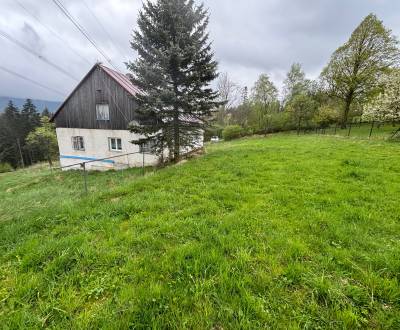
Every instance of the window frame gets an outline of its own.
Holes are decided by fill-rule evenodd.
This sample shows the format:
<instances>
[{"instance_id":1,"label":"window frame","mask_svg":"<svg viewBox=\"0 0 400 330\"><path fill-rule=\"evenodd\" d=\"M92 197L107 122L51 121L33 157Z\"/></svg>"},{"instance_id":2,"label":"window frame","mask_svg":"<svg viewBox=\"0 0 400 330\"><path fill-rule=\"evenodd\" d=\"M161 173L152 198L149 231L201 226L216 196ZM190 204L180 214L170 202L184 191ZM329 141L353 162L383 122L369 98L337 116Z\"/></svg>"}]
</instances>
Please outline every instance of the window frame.
<instances>
[{"instance_id":1,"label":"window frame","mask_svg":"<svg viewBox=\"0 0 400 330\"><path fill-rule=\"evenodd\" d=\"M117 152L121 152L123 151L122 142L122 138L116 137L108 137L108 141L109 151ZM112 148L112 140L115 140L115 145L116 149ZM120 141L120 143L117 142ZM120 147L120 148L117 147L121 146Z\"/></svg>"},{"instance_id":2,"label":"window frame","mask_svg":"<svg viewBox=\"0 0 400 330\"><path fill-rule=\"evenodd\" d=\"M96 103L96 121L110 121L110 108L109 103ZM99 107L102 106L107 106L107 118L99 118Z\"/></svg>"},{"instance_id":3,"label":"window frame","mask_svg":"<svg viewBox=\"0 0 400 330\"><path fill-rule=\"evenodd\" d=\"M84 137L82 136L72 136L71 139L72 145L72 149L75 151L85 151L85 144Z\"/></svg>"}]
</instances>

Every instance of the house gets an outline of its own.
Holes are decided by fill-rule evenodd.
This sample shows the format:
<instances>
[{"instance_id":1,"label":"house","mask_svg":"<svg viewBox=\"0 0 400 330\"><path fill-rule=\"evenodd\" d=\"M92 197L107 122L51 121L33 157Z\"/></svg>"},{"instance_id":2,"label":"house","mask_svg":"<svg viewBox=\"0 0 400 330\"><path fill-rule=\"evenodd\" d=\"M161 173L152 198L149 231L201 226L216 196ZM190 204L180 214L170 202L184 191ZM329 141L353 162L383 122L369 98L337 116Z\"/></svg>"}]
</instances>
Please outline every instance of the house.
<instances>
[{"instance_id":1,"label":"house","mask_svg":"<svg viewBox=\"0 0 400 330\"><path fill-rule=\"evenodd\" d=\"M95 170L118 169L142 166L144 157L145 165L155 165L159 160L157 156L147 153L152 149L150 145L137 146L130 141L137 140L141 137L132 133L128 129L129 125L137 119L136 111L137 107L133 96L140 91L132 83L128 77L97 62L62 104L50 120L55 123L60 155L60 163L61 167L76 165L71 168L79 168L81 162L94 161L86 164L86 168ZM201 138L199 145L203 143Z\"/></svg>"}]
</instances>

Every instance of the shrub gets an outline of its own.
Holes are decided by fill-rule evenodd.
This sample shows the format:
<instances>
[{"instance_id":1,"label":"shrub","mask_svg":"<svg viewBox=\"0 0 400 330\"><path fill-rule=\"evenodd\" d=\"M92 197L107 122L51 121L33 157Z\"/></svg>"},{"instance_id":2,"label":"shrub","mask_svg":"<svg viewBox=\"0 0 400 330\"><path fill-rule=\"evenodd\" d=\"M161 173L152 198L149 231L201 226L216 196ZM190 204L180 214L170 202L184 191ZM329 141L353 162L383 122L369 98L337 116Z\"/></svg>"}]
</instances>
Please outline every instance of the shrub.
<instances>
[{"instance_id":1,"label":"shrub","mask_svg":"<svg viewBox=\"0 0 400 330\"><path fill-rule=\"evenodd\" d=\"M271 133L285 131L289 131L295 129L296 129L296 124L289 112L276 112L278 113L273 113L271 116L269 132L267 133Z\"/></svg>"},{"instance_id":2,"label":"shrub","mask_svg":"<svg viewBox=\"0 0 400 330\"><path fill-rule=\"evenodd\" d=\"M0 163L0 173L4 173L13 171L13 170L12 166L8 163Z\"/></svg>"},{"instance_id":3,"label":"shrub","mask_svg":"<svg viewBox=\"0 0 400 330\"><path fill-rule=\"evenodd\" d=\"M226 126L222 133L224 140L228 140L227 141L235 139L242 137L244 132L242 127L238 125L236 125Z\"/></svg>"},{"instance_id":4,"label":"shrub","mask_svg":"<svg viewBox=\"0 0 400 330\"><path fill-rule=\"evenodd\" d=\"M340 117L339 114L335 108L329 105L324 105L320 107L319 108L314 118L314 121L316 125L320 127L325 128L329 127L330 125L338 122Z\"/></svg>"}]
</instances>

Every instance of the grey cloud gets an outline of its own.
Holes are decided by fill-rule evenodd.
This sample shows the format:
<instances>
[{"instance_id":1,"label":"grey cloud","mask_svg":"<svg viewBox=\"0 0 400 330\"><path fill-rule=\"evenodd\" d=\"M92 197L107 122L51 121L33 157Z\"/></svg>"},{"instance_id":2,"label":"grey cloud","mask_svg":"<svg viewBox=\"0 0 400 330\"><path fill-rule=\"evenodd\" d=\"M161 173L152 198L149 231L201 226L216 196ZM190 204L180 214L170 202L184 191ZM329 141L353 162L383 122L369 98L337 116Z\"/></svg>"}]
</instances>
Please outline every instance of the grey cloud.
<instances>
[{"instance_id":1,"label":"grey cloud","mask_svg":"<svg viewBox=\"0 0 400 330\"><path fill-rule=\"evenodd\" d=\"M211 14L226 12L226 15L212 15L212 35L215 41L216 53L220 57L222 66L236 67L243 66L258 68L259 72L269 73L273 77L280 77L274 80L279 86L283 79L282 71L287 70L293 62L301 62L311 77L315 78L323 67L328 61L331 54L336 48L348 39L351 33L363 18L371 12L375 12L390 27L398 34L400 30L400 25L396 18L400 8L400 3L395 1L337 0L311 0L295 1L291 0L271 1L239 1L234 3L223 0L209 3ZM248 84L257 77L250 74L243 78L243 83Z\"/></svg>"},{"instance_id":2,"label":"grey cloud","mask_svg":"<svg viewBox=\"0 0 400 330\"><path fill-rule=\"evenodd\" d=\"M22 29L22 33L21 36L23 36L23 41L31 48L38 52L42 51L44 47L44 43L42 39L41 39L39 35L31 25L27 23L25 23Z\"/></svg>"},{"instance_id":3,"label":"grey cloud","mask_svg":"<svg viewBox=\"0 0 400 330\"><path fill-rule=\"evenodd\" d=\"M400 22L397 17L400 10L400 2L395 0L203 0L210 11L210 33L221 71L228 71L237 83L251 87L259 74L268 73L279 87L292 62L301 62L310 78L317 77L323 66L327 63L332 52L349 37L351 33L363 18L371 12L375 13L398 35L400 31ZM82 77L94 62L98 60L105 61L50 0L19 0L45 24L62 36L62 42L25 13L13 0L0 0L0 10L3 14L0 18L0 28L38 50L45 56L63 67L76 76ZM84 0L105 28L112 39L112 43L81 0L62 0L65 6L120 69L124 70L123 62L136 56L129 46L132 31L136 26L137 13L142 4L142 0ZM76 83L0 37L0 64L68 94ZM20 80L0 71L0 95L54 99L59 99L59 96ZM85 58L90 64L76 55L76 51ZM74 53L64 43L71 45L74 49Z\"/></svg>"}]
</instances>

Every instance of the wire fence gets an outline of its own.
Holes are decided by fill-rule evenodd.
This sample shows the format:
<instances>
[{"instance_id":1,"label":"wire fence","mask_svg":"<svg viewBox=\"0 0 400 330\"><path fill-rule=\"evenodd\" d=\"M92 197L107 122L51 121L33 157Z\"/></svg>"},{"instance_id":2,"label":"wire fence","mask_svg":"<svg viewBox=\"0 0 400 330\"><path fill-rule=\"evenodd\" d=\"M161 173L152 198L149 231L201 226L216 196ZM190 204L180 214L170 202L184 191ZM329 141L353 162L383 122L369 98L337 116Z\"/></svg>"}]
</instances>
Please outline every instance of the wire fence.
<instances>
[{"instance_id":1,"label":"wire fence","mask_svg":"<svg viewBox=\"0 0 400 330\"><path fill-rule=\"evenodd\" d=\"M51 167L51 174L46 180L50 179L54 183L54 188L59 187L59 190L67 195L79 197L82 193L86 195L92 192L103 191L117 187L129 181L133 181L139 178L157 171L160 167L159 162L154 162L155 158L154 154L146 152L136 152L134 153L122 154L101 159L77 161L70 165L55 167ZM309 134L339 136L350 138L383 140L394 139L400 141L400 121L376 121L372 122L356 121L351 121L342 128L340 124L332 125L327 125L323 127L302 127L292 132L292 134L303 135ZM36 178L32 178L32 184L36 184L38 176L32 172L35 166L34 166L20 172L29 179L31 174ZM37 170L43 172L43 175L49 175L49 167L41 165L36 166ZM136 162L131 162L130 156L135 156ZM72 169L76 171L65 171ZM43 169L47 167L47 171Z\"/></svg>"},{"instance_id":2,"label":"wire fence","mask_svg":"<svg viewBox=\"0 0 400 330\"><path fill-rule=\"evenodd\" d=\"M336 124L334 125L326 125L321 127L309 128L302 128L297 130L297 135L306 134L329 135L348 137L354 137L364 139L380 139L378 140L395 139L400 138L400 121L373 121L369 122L358 120L360 121L353 121L349 122L345 125Z\"/></svg>"},{"instance_id":3,"label":"wire fence","mask_svg":"<svg viewBox=\"0 0 400 330\"><path fill-rule=\"evenodd\" d=\"M146 152L135 152L124 154L99 159L79 161L72 164L58 167L52 169L53 174L58 174L68 170L80 170L82 177L82 189L85 194L87 194L91 191L90 186L96 187L99 183L108 184L110 183L112 179L122 180L133 179L154 172L157 168L156 164L150 165L146 165L146 155L155 156ZM138 163L134 164L130 161L130 156L137 156L139 155L141 159L140 163L140 167ZM114 173L114 176L110 176L110 173ZM107 171L107 175L103 173Z\"/></svg>"}]
</instances>

